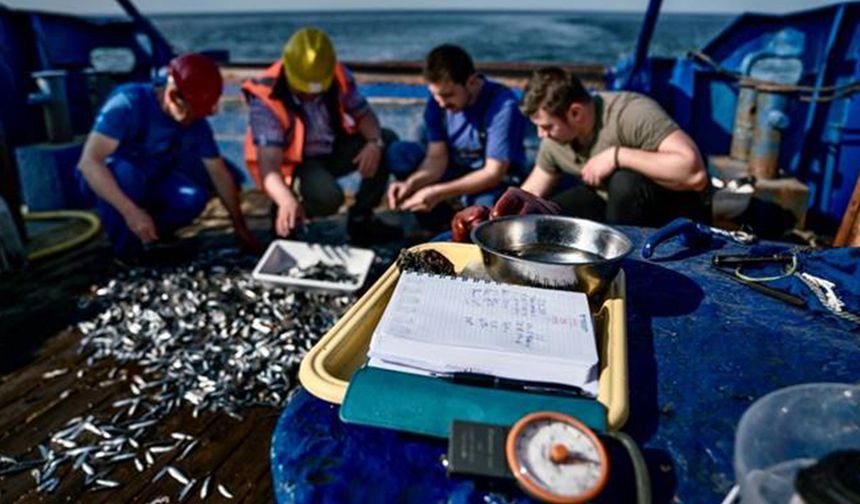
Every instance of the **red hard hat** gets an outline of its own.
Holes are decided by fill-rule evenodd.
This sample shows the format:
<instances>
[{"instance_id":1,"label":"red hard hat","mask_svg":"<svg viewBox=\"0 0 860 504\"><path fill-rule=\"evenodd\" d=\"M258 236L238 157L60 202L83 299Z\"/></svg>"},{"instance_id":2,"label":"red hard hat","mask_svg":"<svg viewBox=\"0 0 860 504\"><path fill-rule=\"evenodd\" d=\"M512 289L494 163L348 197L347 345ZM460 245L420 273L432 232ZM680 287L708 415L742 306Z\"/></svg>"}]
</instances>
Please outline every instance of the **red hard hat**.
<instances>
[{"instance_id":1,"label":"red hard hat","mask_svg":"<svg viewBox=\"0 0 860 504\"><path fill-rule=\"evenodd\" d=\"M215 113L217 104L222 92L223 80L217 64L211 59L203 55L194 53L187 53L174 58L169 62L169 73L182 95L183 100L188 104L193 114L199 117L204 117Z\"/></svg>"}]
</instances>

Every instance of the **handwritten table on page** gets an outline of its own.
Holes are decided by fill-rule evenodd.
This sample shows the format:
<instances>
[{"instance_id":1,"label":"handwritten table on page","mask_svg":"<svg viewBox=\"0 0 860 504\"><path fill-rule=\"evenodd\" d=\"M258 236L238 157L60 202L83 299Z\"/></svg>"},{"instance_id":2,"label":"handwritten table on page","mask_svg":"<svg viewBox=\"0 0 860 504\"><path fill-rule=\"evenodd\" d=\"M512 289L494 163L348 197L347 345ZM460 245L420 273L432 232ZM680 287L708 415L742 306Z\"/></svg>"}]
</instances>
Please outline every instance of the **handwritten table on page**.
<instances>
[{"instance_id":1,"label":"handwritten table on page","mask_svg":"<svg viewBox=\"0 0 860 504\"><path fill-rule=\"evenodd\" d=\"M532 374L529 368L539 368L544 364L576 364L589 368L597 362L597 356L594 332L586 296L580 293L406 272L402 274L371 342L370 355L389 361L441 372L461 370L465 366L472 370L486 372L500 376L525 375L512 377L537 380L539 375Z\"/></svg>"}]
</instances>

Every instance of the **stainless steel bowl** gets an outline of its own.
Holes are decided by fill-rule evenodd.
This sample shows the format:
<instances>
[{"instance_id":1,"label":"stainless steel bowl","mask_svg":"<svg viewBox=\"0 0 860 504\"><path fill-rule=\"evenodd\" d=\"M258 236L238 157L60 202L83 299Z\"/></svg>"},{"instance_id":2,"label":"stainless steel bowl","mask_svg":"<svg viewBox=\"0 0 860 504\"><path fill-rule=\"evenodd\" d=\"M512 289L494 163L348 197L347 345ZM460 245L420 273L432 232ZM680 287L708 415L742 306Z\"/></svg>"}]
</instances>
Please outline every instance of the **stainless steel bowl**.
<instances>
[{"instance_id":1,"label":"stainless steel bowl","mask_svg":"<svg viewBox=\"0 0 860 504\"><path fill-rule=\"evenodd\" d=\"M584 219L545 215L505 216L484 222L474 228L471 234L472 241L481 248L484 266L489 274L495 281L542 287L582 291L590 296L599 296L603 294L617 274L621 260L632 250L632 244L628 237L612 227Z\"/></svg>"}]
</instances>

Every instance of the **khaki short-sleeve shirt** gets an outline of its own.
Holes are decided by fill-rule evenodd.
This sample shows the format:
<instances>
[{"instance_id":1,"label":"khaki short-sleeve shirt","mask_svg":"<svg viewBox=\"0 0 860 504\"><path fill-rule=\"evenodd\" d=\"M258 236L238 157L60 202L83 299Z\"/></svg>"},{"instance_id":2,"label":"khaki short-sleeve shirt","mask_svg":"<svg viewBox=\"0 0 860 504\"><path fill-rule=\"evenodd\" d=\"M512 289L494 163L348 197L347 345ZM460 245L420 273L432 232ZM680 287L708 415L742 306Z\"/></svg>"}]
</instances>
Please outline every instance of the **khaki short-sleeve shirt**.
<instances>
[{"instance_id":1,"label":"khaki short-sleeve shirt","mask_svg":"<svg viewBox=\"0 0 860 504\"><path fill-rule=\"evenodd\" d=\"M536 159L536 165L552 174L567 173L580 178L583 167L590 157L612 147L619 146L651 151L656 151L662 141L679 127L669 115L653 100L641 94L630 92L601 92L593 96L598 120L595 126L595 134L591 144L576 150L572 144L562 144L547 138L541 141Z\"/></svg>"}]
</instances>

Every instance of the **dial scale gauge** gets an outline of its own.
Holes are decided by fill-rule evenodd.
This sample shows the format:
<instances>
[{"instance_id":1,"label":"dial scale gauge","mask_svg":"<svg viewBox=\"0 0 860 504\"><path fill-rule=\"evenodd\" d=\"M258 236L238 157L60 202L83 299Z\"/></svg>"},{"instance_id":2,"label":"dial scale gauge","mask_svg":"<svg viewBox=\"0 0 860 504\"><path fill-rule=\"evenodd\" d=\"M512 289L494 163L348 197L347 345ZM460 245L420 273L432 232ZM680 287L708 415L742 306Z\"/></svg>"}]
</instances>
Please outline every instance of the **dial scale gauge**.
<instances>
[{"instance_id":1,"label":"dial scale gauge","mask_svg":"<svg viewBox=\"0 0 860 504\"><path fill-rule=\"evenodd\" d=\"M538 412L523 417L509 431L506 441L506 457L510 468L522 488L535 497L551 503L574 504L585 503L599 495L607 481L609 473L609 460L604 447L593 431L573 417L555 412Z\"/></svg>"}]
</instances>

